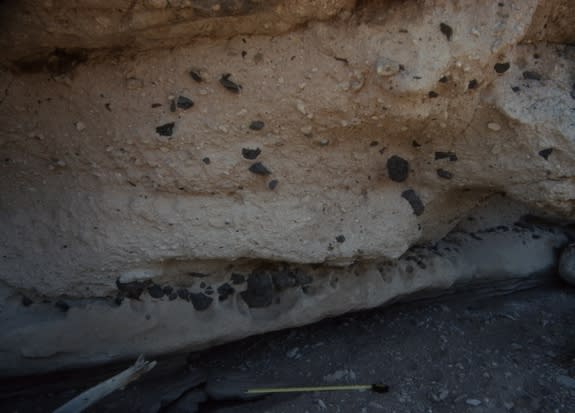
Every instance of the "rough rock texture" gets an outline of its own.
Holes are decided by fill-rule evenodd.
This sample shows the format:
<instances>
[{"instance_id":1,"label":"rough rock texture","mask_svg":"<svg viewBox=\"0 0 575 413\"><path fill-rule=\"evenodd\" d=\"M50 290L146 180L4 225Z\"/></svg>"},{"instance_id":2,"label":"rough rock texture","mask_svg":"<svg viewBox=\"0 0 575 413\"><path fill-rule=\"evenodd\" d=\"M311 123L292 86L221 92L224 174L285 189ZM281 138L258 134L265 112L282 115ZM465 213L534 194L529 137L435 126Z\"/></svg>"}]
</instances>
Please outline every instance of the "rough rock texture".
<instances>
[{"instance_id":1,"label":"rough rock texture","mask_svg":"<svg viewBox=\"0 0 575 413\"><path fill-rule=\"evenodd\" d=\"M303 323L345 311L379 305L401 295L476 277L527 276L552 270L557 263L553 249L567 242L561 233L533 239L539 233L505 236L504 248L489 236L483 253L529 254L508 272L502 259L474 272L473 266L486 259L459 252L436 270L422 269L415 284L408 272L397 271L411 246L441 241L474 208L493 200L497 193L510 197L514 216L506 228L527 212L567 219L575 218L575 47L575 20L568 1L533 0L496 2L450 1L175 1L159 0L110 2L96 1L30 1L2 3L0 134L1 167L0 194L0 280L2 284L0 363L7 371L43 369L124 358L142 351L156 353L202 346L259 332ZM91 325L99 339L86 344L86 336L68 333ZM389 274L380 275L376 262L391 262ZM300 269L283 281L274 280L275 273ZM345 287L327 287L334 273ZM277 299L278 285L286 286L288 298ZM234 275L247 281L234 285ZM491 216L503 214L496 206Z\"/></svg>"},{"instance_id":2,"label":"rough rock texture","mask_svg":"<svg viewBox=\"0 0 575 413\"><path fill-rule=\"evenodd\" d=\"M561 278L565 281L572 285L575 285L575 244L571 244L564 249L561 255L559 262L558 272Z\"/></svg>"}]
</instances>

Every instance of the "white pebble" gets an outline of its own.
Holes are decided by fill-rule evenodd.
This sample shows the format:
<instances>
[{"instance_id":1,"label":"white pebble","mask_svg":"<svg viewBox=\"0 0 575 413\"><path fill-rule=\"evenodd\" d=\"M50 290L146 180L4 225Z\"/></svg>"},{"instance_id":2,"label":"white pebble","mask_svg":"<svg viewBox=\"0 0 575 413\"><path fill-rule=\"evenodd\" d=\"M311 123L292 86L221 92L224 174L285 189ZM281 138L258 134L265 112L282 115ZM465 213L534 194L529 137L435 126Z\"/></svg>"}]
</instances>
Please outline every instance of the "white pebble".
<instances>
[{"instance_id":1,"label":"white pebble","mask_svg":"<svg viewBox=\"0 0 575 413\"><path fill-rule=\"evenodd\" d=\"M489 122L487 125L487 128L494 131L498 131L501 130L501 126L497 123L493 122Z\"/></svg>"},{"instance_id":2,"label":"white pebble","mask_svg":"<svg viewBox=\"0 0 575 413\"><path fill-rule=\"evenodd\" d=\"M75 126L78 131L84 131L82 130L86 129L86 125L82 122L80 121L75 123Z\"/></svg>"},{"instance_id":3,"label":"white pebble","mask_svg":"<svg viewBox=\"0 0 575 413\"><path fill-rule=\"evenodd\" d=\"M481 401L477 399L467 399L465 404L476 407L480 405L481 405Z\"/></svg>"},{"instance_id":4,"label":"white pebble","mask_svg":"<svg viewBox=\"0 0 575 413\"><path fill-rule=\"evenodd\" d=\"M385 77L389 77L399 73L400 69L398 63L390 59L384 57L380 57L376 62L376 72L378 76Z\"/></svg>"}]
</instances>

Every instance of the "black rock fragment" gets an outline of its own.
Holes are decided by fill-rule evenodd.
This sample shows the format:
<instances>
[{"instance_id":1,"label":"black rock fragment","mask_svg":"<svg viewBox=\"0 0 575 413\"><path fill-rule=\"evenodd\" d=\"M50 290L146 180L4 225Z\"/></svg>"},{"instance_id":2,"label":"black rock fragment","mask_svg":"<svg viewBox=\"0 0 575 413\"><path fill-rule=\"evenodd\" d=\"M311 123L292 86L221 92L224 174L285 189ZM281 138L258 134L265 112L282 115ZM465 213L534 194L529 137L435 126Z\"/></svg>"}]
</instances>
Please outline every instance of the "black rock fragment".
<instances>
[{"instance_id":1,"label":"black rock fragment","mask_svg":"<svg viewBox=\"0 0 575 413\"><path fill-rule=\"evenodd\" d=\"M117 279L116 284L118 289L122 294L125 297L132 299L138 299L146 288L149 283L142 281L135 281L127 283L122 283Z\"/></svg>"},{"instance_id":2,"label":"black rock fragment","mask_svg":"<svg viewBox=\"0 0 575 413\"><path fill-rule=\"evenodd\" d=\"M30 298L26 296L22 296L21 300L21 304L26 307L27 307L33 304L33 302Z\"/></svg>"},{"instance_id":3,"label":"black rock fragment","mask_svg":"<svg viewBox=\"0 0 575 413\"><path fill-rule=\"evenodd\" d=\"M170 286L164 286L163 289L163 291L165 295L169 295L173 292L173 288Z\"/></svg>"},{"instance_id":4,"label":"black rock fragment","mask_svg":"<svg viewBox=\"0 0 575 413\"><path fill-rule=\"evenodd\" d=\"M157 108L162 106L162 104L158 103L155 103L151 104L152 109L153 108Z\"/></svg>"},{"instance_id":5,"label":"black rock fragment","mask_svg":"<svg viewBox=\"0 0 575 413\"><path fill-rule=\"evenodd\" d=\"M234 294L235 290L229 283L224 283L217 288L217 292L219 296L219 301L223 301L227 299L229 297Z\"/></svg>"},{"instance_id":6,"label":"black rock fragment","mask_svg":"<svg viewBox=\"0 0 575 413\"><path fill-rule=\"evenodd\" d=\"M337 237L335 238L338 243L342 243L345 242L346 239L344 235L337 235L339 236L335 236Z\"/></svg>"},{"instance_id":7,"label":"black rock fragment","mask_svg":"<svg viewBox=\"0 0 575 413\"><path fill-rule=\"evenodd\" d=\"M448 41L450 41L453 34L453 29L447 24L442 22L441 24L440 22L440 30L446 37Z\"/></svg>"},{"instance_id":8,"label":"black rock fragment","mask_svg":"<svg viewBox=\"0 0 575 413\"><path fill-rule=\"evenodd\" d=\"M222 75L219 81L221 85L229 91L233 93L239 94L240 90L241 90L242 86L234 82L229 79L231 75L231 74L227 73Z\"/></svg>"},{"instance_id":9,"label":"black rock fragment","mask_svg":"<svg viewBox=\"0 0 575 413\"><path fill-rule=\"evenodd\" d=\"M423 214L425 208L423 203L419 197L414 190L410 189L402 192L402 197L408 201L413 210L413 212L417 217Z\"/></svg>"},{"instance_id":10,"label":"black rock fragment","mask_svg":"<svg viewBox=\"0 0 575 413\"><path fill-rule=\"evenodd\" d=\"M408 161L396 155L394 155L387 160L387 167L388 175L391 180L395 182L402 182L406 180L408 176L409 172L409 165Z\"/></svg>"},{"instance_id":11,"label":"black rock fragment","mask_svg":"<svg viewBox=\"0 0 575 413\"><path fill-rule=\"evenodd\" d=\"M268 188L271 190L275 190L279 182L278 180L274 179L275 180L271 180L268 184Z\"/></svg>"},{"instance_id":12,"label":"black rock fragment","mask_svg":"<svg viewBox=\"0 0 575 413\"><path fill-rule=\"evenodd\" d=\"M157 127L156 126L156 131L159 135L164 136L172 136L175 124L174 122L170 122Z\"/></svg>"},{"instance_id":13,"label":"black rock fragment","mask_svg":"<svg viewBox=\"0 0 575 413\"><path fill-rule=\"evenodd\" d=\"M204 157L202 160L203 163L207 165L208 165L212 162L211 161L209 157Z\"/></svg>"},{"instance_id":14,"label":"black rock fragment","mask_svg":"<svg viewBox=\"0 0 575 413\"><path fill-rule=\"evenodd\" d=\"M187 272L186 275L194 277L201 278L207 277L210 275L205 273L194 271L189 271L191 272Z\"/></svg>"},{"instance_id":15,"label":"black rock fragment","mask_svg":"<svg viewBox=\"0 0 575 413\"><path fill-rule=\"evenodd\" d=\"M526 71L524 72L523 73L523 78L527 80L535 80L539 81L543 79L542 78L540 74L536 72L532 71Z\"/></svg>"},{"instance_id":16,"label":"black rock fragment","mask_svg":"<svg viewBox=\"0 0 575 413\"><path fill-rule=\"evenodd\" d=\"M478 81L475 79L473 79L469 81L468 85L468 89L472 90L477 88L478 86Z\"/></svg>"},{"instance_id":17,"label":"black rock fragment","mask_svg":"<svg viewBox=\"0 0 575 413\"><path fill-rule=\"evenodd\" d=\"M419 144L416 140L413 140L412 143L412 147L417 148L421 147L423 145Z\"/></svg>"},{"instance_id":18,"label":"black rock fragment","mask_svg":"<svg viewBox=\"0 0 575 413\"><path fill-rule=\"evenodd\" d=\"M510 63L506 62L504 63L496 63L494 66L494 70L499 74L505 73L510 67Z\"/></svg>"},{"instance_id":19,"label":"black rock fragment","mask_svg":"<svg viewBox=\"0 0 575 413\"><path fill-rule=\"evenodd\" d=\"M283 291L289 288L294 288L300 286L304 286L311 283L313 280L311 276L305 275L296 270L291 270L287 268L284 268L279 270L272 273L272 280L274 287L276 291Z\"/></svg>"},{"instance_id":20,"label":"black rock fragment","mask_svg":"<svg viewBox=\"0 0 575 413\"><path fill-rule=\"evenodd\" d=\"M242 156L246 159L250 160L254 160L261 154L261 150L260 148L252 149L246 148L242 148Z\"/></svg>"},{"instance_id":21,"label":"black rock fragment","mask_svg":"<svg viewBox=\"0 0 575 413\"><path fill-rule=\"evenodd\" d=\"M448 76L442 76L439 80L439 82L443 83L447 83L449 80Z\"/></svg>"},{"instance_id":22,"label":"black rock fragment","mask_svg":"<svg viewBox=\"0 0 575 413\"><path fill-rule=\"evenodd\" d=\"M428 94L429 98L436 98L440 95L438 93L434 91L430 91Z\"/></svg>"},{"instance_id":23,"label":"black rock fragment","mask_svg":"<svg viewBox=\"0 0 575 413\"><path fill-rule=\"evenodd\" d=\"M249 171L257 175L266 176L271 174L271 171L266 168L261 162L256 162L249 167Z\"/></svg>"},{"instance_id":24,"label":"black rock fragment","mask_svg":"<svg viewBox=\"0 0 575 413\"><path fill-rule=\"evenodd\" d=\"M177 299L178 298L178 294L174 291L172 291L173 292L169 293L169 296L168 297L170 301L173 301Z\"/></svg>"},{"instance_id":25,"label":"black rock fragment","mask_svg":"<svg viewBox=\"0 0 575 413\"><path fill-rule=\"evenodd\" d=\"M258 131L264 128L265 124L263 121L259 120L255 120L250 123L249 128L252 130Z\"/></svg>"},{"instance_id":26,"label":"black rock fragment","mask_svg":"<svg viewBox=\"0 0 575 413\"><path fill-rule=\"evenodd\" d=\"M165 294L163 288L156 284L154 284L148 287L148 294L153 298L162 298L164 295Z\"/></svg>"},{"instance_id":27,"label":"black rock fragment","mask_svg":"<svg viewBox=\"0 0 575 413\"><path fill-rule=\"evenodd\" d=\"M214 299L202 293L190 293L189 298L195 310L199 311L203 311L207 309L211 304L213 300Z\"/></svg>"},{"instance_id":28,"label":"black rock fragment","mask_svg":"<svg viewBox=\"0 0 575 413\"><path fill-rule=\"evenodd\" d=\"M457 156L454 152L446 151L448 152L442 151L437 151L439 152L435 152L435 160L438 160L447 159L450 161L454 162L458 160Z\"/></svg>"},{"instance_id":29,"label":"black rock fragment","mask_svg":"<svg viewBox=\"0 0 575 413\"><path fill-rule=\"evenodd\" d=\"M183 299L184 300L189 301L189 297L190 293L186 289L182 288L180 289L178 289L177 293L179 298Z\"/></svg>"},{"instance_id":30,"label":"black rock fragment","mask_svg":"<svg viewBox=\"0 0 575 413\"><path fill-rule=\"evenodd\" d=\"M510 89L512 89L512 91L516 93L520 91L520 87L514 86Z\"/></svg>"},{"instance_id":31,"label":"black rock fragment","mask_svg":"<svg viewBox=\"0 0 575 413\"><path fill-rule=\"evenodd\" d=\"M231 276L231 280L234 285L236 285L244 283L246 280L245 276L241 274L236 273L232 273Z\"/></svg>"},{"instance_id":32,"label":"black rock fragment","mask_svg":"<svg viewBox=\"0 0 575 413\"><path fill-rule=\"evenodd\" d=\"M185 110L192 108L194 106L194 102L190 99L184 96L179 96L176 101L176 104L178 108Z\"/></svg>"},{"instance_id":33,"label":"black rock fragment","mask_svg":"<svg viewBox=\"0 0 575 413\"><path fill-rule=\"evenodd\" d=\"M247 289L239 294L250 308L264 308L269 306L273 303L274 293L274 289L271 277L269 273L265 271L259 271L255 270L249 276L247 282Z\"/></svg>"},{"instance_id":34,"label":"black rock fragment","mask_svg":"<svg viewBox=\"0 0 575 413\"><path fill-rule=\"evenodd\" d=\"M546 160L548 160L548 158L551 154L553 152L553 148L547 148L547 149L540 150L538 154Z\"/></svg>"},{"instance_id":35,"label":"black rock fragment","mask_svg":"<svg viewBox=\"0 0 575 413\"><path fill-rule=\"evenodd\" d=\"M199 71L192 69L189 73L193 80L199 83L203 82L204 79L202 77L199 72Z\"/></svg>"},{"instance_id":36,"label":"black rock fragment","mask_svg":"<svg viewBox=\"0 0 575 413\"><path fill-rule=\"evenodd\" d=\"M59 300L55 303L55 307L59 309L59 310L63 312L67 312L70 308L70 307L65 301Z\"/></svg>"},{"instance_id":37,"label":"black rock fragment","mask_svg":"<svg viewBox=\"0 0 575 413\"><path fill-rule=\"evenodd\" d=\"M444 179L448 179L448 180L453 178L453 174L450 172L446 170L442 169L437 169L437 171L436 171L438 176Z\"/></svg>"}]
</instances>

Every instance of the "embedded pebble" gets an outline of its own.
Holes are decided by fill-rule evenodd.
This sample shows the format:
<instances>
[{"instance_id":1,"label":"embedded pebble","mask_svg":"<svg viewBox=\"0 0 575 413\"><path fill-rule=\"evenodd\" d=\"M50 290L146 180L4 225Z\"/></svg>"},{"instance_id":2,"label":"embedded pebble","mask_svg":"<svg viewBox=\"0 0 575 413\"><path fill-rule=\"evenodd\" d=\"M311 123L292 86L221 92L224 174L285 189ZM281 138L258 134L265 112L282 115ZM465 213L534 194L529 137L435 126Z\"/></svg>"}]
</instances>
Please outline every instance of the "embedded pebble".
<instances>
[{"instance_id":1,"label":"embedded pebble","mask_svg":"<svg viewBox=\"0 0 575 413\"><path fill-rule=\"evenodd\" d=\"M204 79L203 78L201 75L200 71L196 69L192 69L189 73L193 80L199 83L203 82Z\"/></svg>"},{"instance_id":2,"label":"embedded pebble","mask_svg":"<svg viewBox=\"0 0 575 413\"><path fill-rule=\"evenodd\" d=\"M403 191L401 196L408 201L413 210L413 212L417 217L423 214L425 208L423 203L420 198L414 190L409 189L404 191Z\"/></svg>"},{"instance_id":3,"label":"embedded pebble","mask_svg":"<svg viewBox=\"0 0 575 413\"><path fill-rule=\"evenodd\" d=\"M203 311L207 309L211 304L213 300L214 299L202 293L190 293L189 298L195 310L199 311Z\"/></svg>"},{"instance_id":4,"label":"embedded pebble","mask_svg":"<svg viewBox=\"0 0 575 413\"><path fill-rule=\"evenodd\" d=\"M337 237L335 238L338 243L342 243L345 242L346 239L344 235L337 235L339 236L335 236Z\"/></svg>"},{"instance_id":5,"label":"embedded pebble","mask_svg":"<svg viewBox=\"0 0 575 413\"><path fill-rule=\"evenodd\" d=\"M535 80L539 81L543 79L542 78L540 74L536 72L532 71L526 71L524 72L523 73L523 78L527 80Z\"/></svg>"},{"instance_id":6,"label":"embedded pebble","mask_svg":"<svg viewBox=\"0 0 575 413\"><path fill-rule=\"evenodd\" d=\"M494 66L494 70L499 74L505 73L510 67L510 63L506 62L507 63L496 63Z\"/></svg>"},{"instance_id":7,"label":"embedded pebble","mask_svg":"<svg viewBox=\"0 0 575 413\"><path fill-rule=\"evenodd\" d=\"M380 57L376 62L376 72L378 76L385 77L389 77L394 75L400 72L400 67L399 63L385 57Z\"/></svg>"},{"instance_id":8,"label":"embedded pebble","mask_svg":"<svg viewBox=\"0 0 575 413\"><path fill-rule=\"evenodd\" d=\"M453 174L450 172L446 170L442 169L437 169L437 171L436 171L438 176L444 179L448 179L449 180L453 178Z\"/></svg>"},{"instance_id":9,"label":"embedded pebble","mask_svg":"<svg viewBox=\"0 0 575 413\"><path fill-rule=\"evenodd\" d=\"M209 157L204 157L202 160L203 163L207 165L208 165L212 162L211 161Z\"/></svg>"},{"instance_id":10,"label":"embedded pebble","mask_svg":"<svg viewBox=\"0 0 575 413\"><path fill-rule=\"evenodd\" d=\"M540 150L538 154L546 160L548 160L549 157L553 151L553 148L548 148L546 149Z\"/></svg>"},{"instance_id":11,"label":"embedded pebble","mask_svg":"<svg viewBox=\"0 0 575 413\"><path fill-rule=\"evenodd\" d=\"M440 22L440 30L446 37L448 41L450 41L452 37L453 33L453 29L447 24L442 22L441 24Z\"/></svg>"},{"instance_id":12,"label":"embedded pebble","mask_svg":"<svg viewBox=\"0 0 575 413\"><path fill-rule=\"evenodd\" d=\"M300 130L304 136L308 136L307 137L311 136L313 128L311 127L313 126L305 126L300 129Z\"/></svg>"},{"instance_id":13,"label":"embedded pebble","mask_svg":"<svg viewBox=\"0 0 575 413\"><path fill-rule=\"evenodd\" d=\"M80 121L75 123L75 126L78 131L82 131L86 129L86 125L82 122Z\"/></svg>"},{"instance_id":14,"label":"embedded pebble","mask_svg":"<svg viewBox=\"0 0 575 413\"><path fill-rule=\"evenodd\" d=\"M232 273L231 276L231 280L234 285L236 285L244 283L246 280L245 276L241 274L236 273Z\"/></svg>"},{"instance_id":15,"label":"embedded pebble","mask_svg":"<svg viewBox=\"0 0 575 413\"><path fill-rule=\"evenodd\" d=\"M249 167L249 171L257 175L266 176L271 174L271 171L260 162L256 162Z\"/></svg>"},{"instance_id":16,"label":"embedded pebble","mask_svg":"<svg viewBox=\"0 0 575 413\"><path fill-rule=\"evenodd\" d=\"M148 288L148 294L153 298L159 298L163 297L165 293L163 289L159 285L155 284L149 287Z\"/></svg>"},{"instance_id":17,"label":"embedded pebble","mask_svg":"<svg viewBox=\"0 0 575 413\"><path fill-rule=\"evenodd\" d=\"M250 308L264 308L269 306L272 304L274 295L274 289L271 277L267 272L259 272L255 271L248 277L247 284L247 289L239 294Z\"/></svg>"},{"instance_id":18,"label":"embedded pebble","mask_svg":"<svg viewBox=\"0 0 575 413\"><path fill-rule=\"evenodd\" d=\"M435 160L437 160L448 159L448 160L453 162L458 160L457 155L453 152L449 152L437 151L439 152L435 152Z\"/></svg>"},{"instance_id":19,"label":"embedded pebble","mask_svg":"<svg viewBox=\"0 0 575 413\"><path fill-rule=\"evenodd\" d=\"M242 156L246 159L250 160L254 160L261 154L261 150L260 148L252 149L246 148L242 148Z\"/></svg>"},{"instance_id":20,"label":"embedded pebble","mask_svg":"<svg viewBox=\"0 0 575 413\"><path fill-rule=\"evenodd\" d=\"M280 181L273 179L275 180L271 180L268 184L268 188L271 190L275 190L279 182Z\"/></svg>"},{"instance_id":21,"label":"embedded pebble","mask_svg":"<svg viewBox=\"0 0 575 413\"><path fill-rule=\"evenodd\" d=\"M160 135L161 136L172 136L175 124L174 122L170 122L156 127L156 133Z\"/></svg>"},{"instance_id":22,"label":"embedded pebble","mask_svg":"<svg viewBox=\"0 0 575 413\"><path fill-rule=\"evenodd\" d=\"M401 182L405 181L408 177L409 171L409 165L408 161L396 155L394 155L387 160L387 167L388 175L391 180L395 182Z\"/></svg>"},{"instance_id":23,"label":"embedded pebble","mask_svg":"<svg viewBox=\"0 0 575 413\"><path fill-rule=\"evenodd\" d=\"M487 124L487 128L493 131L497 131L501 130L501 126L497 123L494 122L490 122Z\"/></svg>"},{"instance_id":24,"label":"embedded pebble","mask_svg":"<svg viewBox=\"0 0 575 413\"><path fill-rule=\"evenodd\" d=\"M194 106L194 102L190 99L186 97L182 96L179 96L176 101L176 104L178 108L186 110L189 109Z\"/></svg>"},{"instance_id":25,"label":"embedded pebble","mask_svg":"<svg viewBox=\"0 0 575 413\"><path fill-rule=\"evenodd\" d=\"M219 301L223 301L227 299L229 297L234 294L235 290L229 283L224 283L217 288L217 292L219 296Z\"/></svg>"},{"instance_id":26,"label":"embedded pebble","mask_svg":"<svg viewBox=\"0 0 575 413\"><path fill-rule=\"evenodd\" d=\"M250 123L249 128L252 130L258 131L264 128L265 125L263 121L259 120L255 120Z\"/></svg>"},{"instance_id":27,"label":"embedded pebble","mask_svg":"<svg viewBox=\"0 0 575 413\"><path fill-rule=\"evenodd\" d=\"M305 108L305 104L301 101L298 100L296 103L296 108L301 114L306 115L307 113Z\"/></svg>"},{"instance_id":28,"label":"embedded pebble","mask_svg":"<svg viewBox=\"0 0 575 413\"><path fill-rule=\"evenodd\" d=\"M238 94L239 94L241 89L242 89L242 86L231 80L230 81L231 74L227 73L222 75L219 81L222 86L227 90L233 93Z\"/></svg>"}]
</instances>

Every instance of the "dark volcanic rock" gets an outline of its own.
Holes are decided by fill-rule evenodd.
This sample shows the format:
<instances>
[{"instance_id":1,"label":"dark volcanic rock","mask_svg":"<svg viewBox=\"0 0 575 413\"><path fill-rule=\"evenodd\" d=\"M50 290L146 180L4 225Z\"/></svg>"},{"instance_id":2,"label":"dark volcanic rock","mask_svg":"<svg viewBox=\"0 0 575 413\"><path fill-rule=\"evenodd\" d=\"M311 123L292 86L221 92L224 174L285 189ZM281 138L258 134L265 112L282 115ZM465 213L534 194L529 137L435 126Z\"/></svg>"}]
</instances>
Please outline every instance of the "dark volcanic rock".
<instances>
[{"instance_id":1,"label":"dark volcanic rock","mask_svg":"<svg viewBox=\"0 0 575 413\"><path fill-rule=\"evenodd\" d=\"M389 178L393 181L398 182L402 182L406 180L408 176L409 172L409 165L408 161L396 155L394 155L388 159L387 164L387 169Z\"/></svg>"},{"instance_id":2,"label":"dark volcanic rock","mask_svg":"<svg viewBox=\"0 0 575 413\"><path fill-rule=\"evenodd\" d=\"M402 192L402 197L408 201L412 208L414 215L419 216L423 214L425 208L423 203L420 198L414 190L410 189Z\"/></svg>"},{"instance_id":3,"label":"dark volcanic rock","mask_svg":"<svg viewBox=\"0 0 575 413\"><path fill-rule=\"evenodd\" d=\"M269 306L272 304L274 295L274 288L271 276L267 271L259 271L255 270L248 278L247 283L247 289L240 294L243 299L250 308L264 308Z\"/></svg>"}]
</instances>

